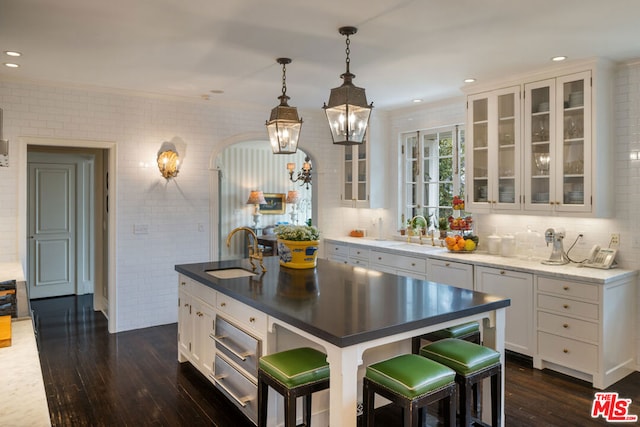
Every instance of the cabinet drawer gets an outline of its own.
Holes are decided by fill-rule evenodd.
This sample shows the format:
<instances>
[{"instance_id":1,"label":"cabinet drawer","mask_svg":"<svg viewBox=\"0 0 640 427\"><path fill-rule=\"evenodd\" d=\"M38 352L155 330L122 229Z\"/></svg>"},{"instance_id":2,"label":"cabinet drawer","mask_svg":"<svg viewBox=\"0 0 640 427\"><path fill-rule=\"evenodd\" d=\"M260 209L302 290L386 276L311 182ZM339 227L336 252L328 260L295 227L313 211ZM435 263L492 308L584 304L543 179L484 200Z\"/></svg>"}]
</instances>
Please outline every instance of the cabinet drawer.
<instances>
[{"instance_id":1,"label":"cabinet drawer","mask_svg":"<svg viewBox=\"0 0 640 427\"><path fill-rule=\"evenodd\" d=\"M180 273L178 282L179 286L179 290L190 294L193 292L193 287L197 286L192 280L185 276L181 274Z\"/></svg>"},{"instance_id":2,"label":"cabinet drawer","mask_svg":"<svg viewBox=\"0 0 640 427\"><path fill-rule=\"evenodd\" d=\"M593 342L598 342L598 324L563 316L561 316L545 312L538 312L538 328L554 334L565 336L580 340L585 340Z\"/></svg>"},{"instance_id":3,"label":"cabinet drawer","mask_svg":"<svg viewBox=\"0 0 640 427\"><path fill-rule=\"evenodd\" d=\"M350 259L351 258L355 258L364 260L368 261L369 259L370 251L369 249L365 249L358 247L349 247L348 250Z\"/></svg>"},{"instance_id":4,"label":"cabinet drawer","mask_svg":"<svg viewBox=\"0 0 640 427\"><path fill-rule=\"evenodd\" d=\"M371 251L371 261L372 267L376 264L393 267L398 270L404 270L419 273L425 276L426 272L426 258L417 258L387 253L385 252Z\"/></svg>"},{"instance_id":5,"label":"cabinet drawer","mask_svg":"<svg viewBox=\"0 0 640 427\"><path fill-rule=\"evenodd\" d=\"M240 324L251 332L256 333L261 336L265 336L267 331L267 315L251 307L221 293L219 293L217 297L217 302L216 306L219 311L227 314L234 319Z\"/></svg>"},{"instance_id":6,"label":"cabinet drawer","mask_svg":"<svg viewBox=\"0 0 640 427\"><path fill-rule=\"evenodd\" d=\"M231 366L231 364L219 355L216 355L215 361L214 374L210 377L214 384L228 396L246 415L250 419L257 424L257 411L258 407L257 394L257 384L253 382Z\"/></svg>"},{"instance_id":7,"label":"cabinet drawer","mask_svg":"<svg viewBox=\"0 0 640 427\"><path fill-rule=\"evenodd\" d=\"M598 302L598 286L570 281L555 279L544 277L538 277L538 291L552 293L565 296L576 297Z\"/></svg>"},{"instance_id":8,"label":"cabinet drawer","mask_svg":"<svg viewBox=\"0 0 640 427\"><path fill-rule=\"evenodd\" d=\"M591 319L598 320L598 304L593 304L542 294L538 294L538 308L550 310L563 314L580 316Z\"/></svg>"},{"instance_id":9,"label":"cabinet drawer","mask_svg":"<svg viewBox=\"0 0 640 427\"><path fill-rule=\"evenodd\" d=\"M579 341L543 332L538 332L538 349L539 355L542 359L584 372L591 373L596 371L598 364L598 355L597 346Z\"/></svg>"},{"instance_id":10,"label":"cabinet drawer","mask_svg":"<svg viewBox=\"0 0 640 427\"><path fill-rule=\"evenodd\" d=\"M257 378L258 360L261 355L261 340L249 334L220 316L216 316L215 329L215 333L211 338L215 341L217 350L222 352L231 360L244 369L255 378Z\"/></svg>"},{"instance_id":11,"label":"cabinet drawer","mask_svg":"<svg viewBox=\"0 0 640 427\"><path fill-rule=\"evenodd\" d=\"M348 257L349 253L349 249L348 246L340 244L330 243L326 243L326 256L329 257L331 256Z\"/></svg>"},{"instance_id":12,"label":"cabinet drawer","mask_svg":"<svg viewBox=\"0 0 640 427\"><path fill-rule=\"evenodd\" d=\"M473 266L474 265L450 261L432 259L428 259L427 264L427 274L428 280L439 283L463 288L473 290Z\"/></svg>"},{"instance_id":13,"label":"cabinet drawer","mask_svg":"<svg viewBox=\"0 0 640 427\"><path fill-rule=\"evenodd\" d=\"M192 286L192 295L198 298L213 307L217 306L216 305L217 292L211 288L205 285L194 283L194 286Z\"/></svg>"}]
</instances>

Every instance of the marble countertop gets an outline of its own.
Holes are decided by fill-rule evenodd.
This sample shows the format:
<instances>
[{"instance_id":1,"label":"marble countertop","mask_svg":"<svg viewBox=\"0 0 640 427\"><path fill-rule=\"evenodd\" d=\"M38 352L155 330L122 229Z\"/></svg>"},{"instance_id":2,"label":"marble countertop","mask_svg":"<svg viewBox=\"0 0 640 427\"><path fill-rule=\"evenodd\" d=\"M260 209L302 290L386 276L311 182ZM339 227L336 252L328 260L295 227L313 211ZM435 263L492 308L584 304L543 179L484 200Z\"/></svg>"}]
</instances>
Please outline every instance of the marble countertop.
<instances>
[{"instance_id":1,"label":"marble countertop","mask_svg":"<svg viewBox=\"0 0 640 427\"><path fill-rule=\"evenodd\" d=\"M526 259L518 257L506 257L491 255L481 250L471 253L453 253L444 248L431 245L430 239L424 238L422 244L396 240L378 240L369 238L339 237L325 237L323 241L337 243L342 242L351 245L356 245L371 249L411 256L417 256L451 261L472 264L476 266L483 266L509 269L511 270L560 278L577 280L594 283L605 284L637 275L638 271L618 268L606 270L584 267L578 264L556 265L546 265L541 263L541 258Z\"/></svg>"},{"instance_id":2,"label":"marble countertop","mask_svg":"<svg viewBox=\"0 0 640 427\"><path fill-rule=\"evenodd\" d=\"M0 382L0 394L2 400L0 406L0 425L7 427L29 426L33 427L50 426L51 424L39 357L31 317L12 321L12 346L0 348L0 364L2 371Z\"/></svg>"}]
</instances>

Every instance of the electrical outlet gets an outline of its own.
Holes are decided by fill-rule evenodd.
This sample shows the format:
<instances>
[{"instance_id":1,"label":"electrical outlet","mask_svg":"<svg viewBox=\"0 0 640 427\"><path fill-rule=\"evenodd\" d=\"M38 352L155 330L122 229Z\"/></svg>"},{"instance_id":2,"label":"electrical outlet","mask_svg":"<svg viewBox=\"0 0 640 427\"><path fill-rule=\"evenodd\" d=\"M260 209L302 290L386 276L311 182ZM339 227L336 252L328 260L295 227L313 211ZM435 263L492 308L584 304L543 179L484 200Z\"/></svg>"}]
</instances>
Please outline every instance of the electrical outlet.
<instances>
[{"instance_id":1,"label":"electrical outlet","mask_svg":"<svg viewBox=\"0 0 640 427\"><path fill-rule=\"evenodd\" d=\"M618 233L612 233L611 236L610 243L610 247L613 248L618 248L620 244L620 234Z\"/></svg>"}]
</instances>

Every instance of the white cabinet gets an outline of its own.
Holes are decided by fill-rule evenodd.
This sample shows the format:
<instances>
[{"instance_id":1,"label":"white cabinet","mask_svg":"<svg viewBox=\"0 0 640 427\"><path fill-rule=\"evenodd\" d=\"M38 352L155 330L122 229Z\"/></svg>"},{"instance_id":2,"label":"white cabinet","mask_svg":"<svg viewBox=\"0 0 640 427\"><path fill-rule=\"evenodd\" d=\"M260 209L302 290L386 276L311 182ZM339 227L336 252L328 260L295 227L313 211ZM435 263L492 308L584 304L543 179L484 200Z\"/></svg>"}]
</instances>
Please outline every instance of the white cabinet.
<instances>
[{"instance_id":1,"label":"white cabinet","mask_svg":"<svg viewBox=\"0 0 640 427\"><path fill-rule=\"evenodd\" d=\"M525 209L532 211L582 212L590 212L592 208L592 154L591 119L592 115L591 84L591 71L587 71L525 85L525 194L529 195L525 200Z\"/></svg>"},{"instance_id":2,"label":"white cabinet","mask_svg":"<svg viewBox=\"0 0 640 427\"><path fill-rule=\"evenodd\" d=\"M530 356L535 355L535 342L533 338L534 329L533 322L533 274L495 268L477 266L475 270L475 289L482 292L510 298L511 304L506 310L505 348L518 353Z\"/></svg>"},{"instance_id":3,"label":"white cabinet","mask_svg":"<svg viewBox=\"0 0 640 427\"><path fill-rule=\"evenodd\" d=\"M468 96L467 155L467 210L475 212L488 212L494 210L513 210L520 209L521 149L521 140L520 85Z\"/></svg>"},{"instance_id":4,"label":"white cabinet","mask_svg":"<svg viewBox=\"0 0 640 427\"><path fill-rule=\"evenodd\" d=\"M347 263L349 255L349 246L345 243L340 243L326 242L325 240L325 257L329 260L338 262Z\"/></svg>"},{"instance_id":5,"label":"white cabinet","mask_svg":"<svg viewBox=\"0 0 640 427\"><path fill-rule=\"evenodd\" d=\"M427 279L426 269L427 257L416 257L408 256L372 249L370 253L370 268L380 271L423 280Z\"/></svg>"},{"instance_id":6,"label":"white cabinet","mask_svg":"<svg viewBox=\"0 0 640 427\"><path fill-rule=\"evenodd\" d=\"M369 267L369 262L370 250L366 248L359 246L350 246L349 251L348 264L364 267Z\"/></svg>"},{"instance_id":7,"label":"white cabinet","mask_svg":"<svg viewBox=\"0 0 640 427\"><path fill-rule=\"evenodd\" d=\"M536 315L537 353L534 357L534 368L549 368L592 382L594 388L604 389L633 371L635 364L634 328L636 292L635 277L619 280L605 285L541 276L536 277Z\"/></svg>"},{"instance_id":8,"label":"white cabinet","mask_svg":"<svg viewBox=\"0 0 640 427\"><path fill-rule=\"evenodd\" d=\"M474 278L473 265L464 263L429 258L427 261L427 276L429 281L435 282L452 286L473 290L474 286L473 276Z\"/></svg>"},{"instance_id":9,"label":"white cabinet","mask_svg":"<svg viewBox=\"0 0 640 427\"><path fill-rule=\"evenodd\" d=\"M343 168L343 185L341 199L345 206L354 207L368 207L369 197L368 172L368 141L362 144L344 147Z\"/></svg>"},{"instance_id":10,"label":"white cabinet","mask_svg":"<svg viewBox=\"0 0 640 427\"><path fill-rule=\"evenodd\" d=\"M607 217L612 215L612 164L613 160L611 124L613 107L611 103L612 84L611 65L603 61L586 61L581 64L528 75L509 81L518 84L504 88L497 84L484 90L478 88L468 96L467 131L467 210L474 212L494 212L540 214L552 212L577 216Z\"/></svg>"}]
</instances>

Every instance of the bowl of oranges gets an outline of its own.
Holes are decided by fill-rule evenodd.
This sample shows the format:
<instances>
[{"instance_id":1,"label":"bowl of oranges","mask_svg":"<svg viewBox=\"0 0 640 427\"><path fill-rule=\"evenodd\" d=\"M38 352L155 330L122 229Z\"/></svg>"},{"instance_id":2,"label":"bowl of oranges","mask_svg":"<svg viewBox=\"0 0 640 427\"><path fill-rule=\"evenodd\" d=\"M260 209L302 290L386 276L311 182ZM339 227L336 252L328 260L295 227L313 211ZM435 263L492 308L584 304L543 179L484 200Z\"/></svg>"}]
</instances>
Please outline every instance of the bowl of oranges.
<instances>
[{"instance_id":1,"label":"bowl of oranges","mask_svg":"<svg viewBox=\"0 0 640 427\"><path fill-rule=\"evenodd\" d=\"M459 235L453 235L445 238L445 243L447 248L449 252L462 253L471 253L476 251L478 244L478 237L474 235L469 235L465 236Z\"/></svg>"}]
</instances>

